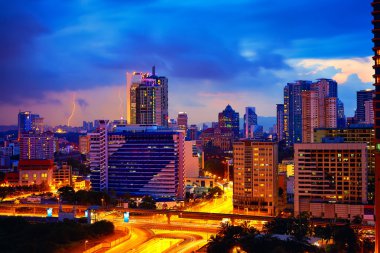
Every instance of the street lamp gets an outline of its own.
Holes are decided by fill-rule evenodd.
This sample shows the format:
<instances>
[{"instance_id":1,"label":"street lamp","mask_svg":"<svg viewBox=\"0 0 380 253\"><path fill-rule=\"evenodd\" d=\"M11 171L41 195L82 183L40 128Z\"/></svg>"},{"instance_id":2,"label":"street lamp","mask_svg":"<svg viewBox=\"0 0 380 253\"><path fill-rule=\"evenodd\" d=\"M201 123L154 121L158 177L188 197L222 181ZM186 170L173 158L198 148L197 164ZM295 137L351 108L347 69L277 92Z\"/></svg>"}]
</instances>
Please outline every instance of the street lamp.
<instances>
[{"instance_id":1,"label":"street lamp","mask_svg":"<svg viewBox=\"0 0 380 253\"><path fill-rule=\"evenodd\" d=\"M87 243L90 241L86 240L85 241L85 245L84 243L85 247L85 252L87 248Z\"/></svg>"},{"instance_id":2,"label":"street lamp","mask_svg":"<svg viewBox=\"0 0 380 253\"><path fill-rule=\"evenodd\" d=\"M101 198L102 206L103 208L104 204L104 198Z\"/></svg>"}]
</instances>

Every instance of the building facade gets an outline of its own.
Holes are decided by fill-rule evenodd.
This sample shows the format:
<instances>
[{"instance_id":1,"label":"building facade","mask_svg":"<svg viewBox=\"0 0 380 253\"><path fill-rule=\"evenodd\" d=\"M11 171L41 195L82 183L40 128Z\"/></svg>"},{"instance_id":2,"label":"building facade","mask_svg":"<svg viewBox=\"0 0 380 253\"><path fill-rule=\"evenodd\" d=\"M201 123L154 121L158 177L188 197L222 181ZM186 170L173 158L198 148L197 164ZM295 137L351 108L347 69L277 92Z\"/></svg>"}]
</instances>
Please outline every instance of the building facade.
<instances>
[{"instance_id":1,"label":"building facade","mask_svg":"<svg viewBox=\"0 0 380 253\"><path fill-rule=\"evenodd\" d=\"M139 72L127 73L127 120L129 124L156 124L160 126L168 127L168 78L161 76L156 76L155 67L153 67L152 74Z\"/></svg>"},{"instance_id":2,"label":"building facade","mask_svg":"<svg viewBox=\"0 0 380 253\"><path fill-rule=\"evenodd\" d=\"M295 151L295 181L294 212L296 216L304 211L311 212L313 216L330 218L331 211L327 212L328 208L337 209L332 204L357 205L362 205L367 203L367 156L366 145L362 143L303 143L294 145ZM350 218L350 213L346 213L347 217L338 217L341 218ZM357 215L356 210L352 216ZM335 217L335 212L333 218Z\"/></svg>"},{"instance_id":3,"label":"building facade","mask_svg":"<svg viewBox=\"0 0 380 253\"><path fill-rule=\"evenodd\" d=\"M252 211L267 215L275 215L276 211L278 191L277 182L278 144L273 142L261 142L249 140L241 140L234 143L233 149L234 169L233 202L233 206L238 209Z\"/></svg>"},{"instance_id":4,"label":"building facade","mask_svg":"<svg viewBox=\"0 0 380 253\"><path fill-rule=\"evenodd\" d=\"M295 143L299 143L302 142L302 91L310 90L311 84L313 82L309 81L300 80L293 83L288 83L284 88L284 129L286 144L287 146L291 146Z\"/></svg>"},{"instance_id":5,"label":"building facade","mask_svg":"<svg viewBox=\"0 0 380 253\"><path fill-rule=\"evenodd\" d=\"M353 124L346 128L319 128L314 130L314 143L322 143L324 138L343 138L344 143L365 143L367 150L367 171L368 169L367 177L368 186L367 184L368 203L373 203L374 199L375 187L375 168L376 170L375 161L375 147L374 138L375 132L372 125L357 125Z\"/></svg>"},{"instance_id":6,"label":"building facade","mask_svg":"<svg viewBox=\"0 0 380 253\"><path fill-rule=\"evenodd\" d=\"M132 129L132 128L125 127L122 132L105 133L104 137L107 141L100 142L94 139L94 145L96 148L90 152L91 167L91 179L92 187L96 190L103 190L101 189L113 190L118 194L128 193L139 196L148 195L155 197L174 197L178 199L184 199L184 135L183 131L175 131L168 129L161 129L146 127ZM102 184L101 172L105 174L104 178L106 183ZM104 159L104 162L100 163L99 158ZM92 137L90 147L93 146Z\"/></svg>"},{"instance_id":7,"label":"building facade","mask_svg":"<svg viewBox=\"0 0 380 253\"><path fill-rule=\"evenodd\" d=\"M276 107L276 129L277 139L278 141L282 141L285 137L284 128L284 104L277 104Z\"/></svg>"},{"instance_id":8,"label":"building facade","mask_svg":"<svg viewBox=\"0 0 380 253\"><path fill-rule=\"evenodd\" d=\"M46 186L52 185L53 181L53 171L55 167L53 160L20 160L18 169L19 171L19 185L28 186L33 185L37 185L46 184Z\"/></svg>"},{"instance_id":9,"label":"building facade","mask_svg":"<svg viewBox=\"0 0 380 253\"><path fill-rule=\"evenodd\" d=\"M177 121L178 129L187 131L188 127L188 116L186 112L179 112L177 117Z\"/></svg>"},{"instance_id":10,"label":"building facade","mask_svg":"<svg viewBox=\"0 0 380 253\"><path fill-rule=\"evenodd\" d=\"M247 138L252 138L253 127L258 124L257 119L257 115L255 111L255 107L247 107L245 108L244 121L244 137Z\"/></svg>"},{"instance_id":11,"label":"building facade","mask_svg":"<svg viewBox=\"0 0 380 253\"><path fill-rule=\"evenodd\" d=\"M52 132L36 133L38 132L31 131L27 132L23 132L20 139L20 160L26 160L35 159L39 160L44 159L54 160L54 153L56 150L56 144L57 140Z\"/></svg>"},{"instance_id":12,"label":"building facade","mask_svg":"<svg viewBox=\"0 0 380 253\"><path fill-rule=\"evenodd\" d=\"M40 118L38 114L33 114L29 111L24 111L26 112L19 112L18 117L18 136L19 140L21 136L24 132L28 132L32 130L36 130L36 127L40 126L38 125L40 124L36 124L42 121L36 119Z\"/></svg>"},{"instance_id":13,"label":"building facade","mask_svg":"<svg viewBox=\"0 0 380 253\"><path fill-rule=\"evenodd\" d=\"M357 96L356 100L357 104L357 108L355 112L355 117L356 121L360 123L364 123L366 121L365 114L365 102L373 99L373 97L375 93L375 91L370 89L365 89L367 90L363 90L357 91Z\"/></svg>"},{"instance_id":14,"label":"building facade","mask_svg":"<svg viewBox=\"0 0 380 253\"><path fill-rule=\"evenodd\" d=\"M236 139L239 138L239 113L234 111L230 105L227 105L225 109L226 110L224 110L218 114L218 124L219 128L226 128L231 129L234 134L234 138Z\"/></svg>"}]
</instances>

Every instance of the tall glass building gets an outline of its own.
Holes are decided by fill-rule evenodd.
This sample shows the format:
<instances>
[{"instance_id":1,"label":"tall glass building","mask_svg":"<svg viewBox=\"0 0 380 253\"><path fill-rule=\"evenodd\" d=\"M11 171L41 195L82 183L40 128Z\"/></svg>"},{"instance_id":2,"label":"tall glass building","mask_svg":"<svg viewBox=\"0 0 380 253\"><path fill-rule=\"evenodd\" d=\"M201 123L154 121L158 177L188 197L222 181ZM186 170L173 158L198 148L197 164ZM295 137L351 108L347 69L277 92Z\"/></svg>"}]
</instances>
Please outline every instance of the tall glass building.
<instances>
[{"instance_id":1,"label":"tall glass building","mask_svg":"<svg viewBox=\"0 0 380 253\"><path fill-rule=\"evenodd\" d=\"M154 126L149 127L137 126L121 128L119 132L108 133L106 154L104 155L106 168L104 168L107 180L106 190L113 190L118 194L123 194L127 193L138 196L149 195L156 197L165 197L183 199L184 195L184 133L180 131L176 131L168 129L161 129ZM97 176L101 174L99 167L94 167L90 169L94 172L91 179L96 184L92 186L96 190L104 190L102 189L96 189L95 186L99 180ZM104 156L99 151L98 155L94 154L89 158L92 160L100 159Z\"/></svg>"}]
</instances>

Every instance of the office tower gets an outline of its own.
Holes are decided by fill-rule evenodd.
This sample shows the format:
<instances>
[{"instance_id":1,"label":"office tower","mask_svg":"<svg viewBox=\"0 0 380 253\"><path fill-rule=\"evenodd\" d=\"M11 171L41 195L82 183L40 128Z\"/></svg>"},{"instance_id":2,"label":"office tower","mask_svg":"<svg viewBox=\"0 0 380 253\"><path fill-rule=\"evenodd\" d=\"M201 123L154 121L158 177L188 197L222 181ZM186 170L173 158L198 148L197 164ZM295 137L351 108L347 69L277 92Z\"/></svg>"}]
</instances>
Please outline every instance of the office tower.
<instances>
[{"instance_id":1,"label":"office tower","mask_svg":"<svg viewBox=\"0 0 380 253\"><path fill-rule=\"evenodd\" d=\"M375 121L374 119L375 139L375 162L376 166L375 177L375 195L377 199L375 202L375 215L376 219L375 230L375 238L380 238L380 202L379 198L380 194L380 14L380 0L373 0L372 4L373 8L373 13L372 11L374 29L372 30L374 34L374 38L373 39L374 45L373 49L374 53L374 67L375 72L373 76L375 80L374 87L375 87L375 91L373 99ZM375 253L380 253L380 240L375 240Z\"/></svg>"},{"instance_id":2,"label":"office tower","mask_svg":"<svg viewBox=\"0 0 380 253\"><path fill-rule=\"evenodd\" d=\"M373 101L372 99L364 102L365 112L365 119L364 123L367 124L374 124L374 114L373 105Z\"/></svg>"},{"instance_id":3,"label":"office tower","mask_svg":"<svg viewBox=\"0 0 380 253\"><path fill-rule=\"evenodd\" d=\"M98 120L98 126L95 132L88 134L90 141L90 149L89 153L90 159L90 164L91 176L90 174L91 185L94 190L99 191L108 190L108 124L109 124L108 120Z\"/></svg>"},{"instance_id":4,"label":"office tower","mask_svg":"<svg viewBox=\"0 0 380 253\"><path fill-rule=\"evenodd\" d=\"M291 146L295 143L302 142L302 101L301 92L306 90L310 90L311 81L304 81L300 80L293 83L288 83L284 88L284 128L286 144L287 146Z\"/></svg>"},{"instance_id":5,"label":"office tower","mask_svg":"<svg viewBox=\"0 0 380 253\"><path fill-rule=\"evenodd\" d=\"M231 151L234 139L234 132L229 128L222 128L219 127L215 128L209 128L205 130L201 133L200 138L203 147L210 146L210 145L216 147L220 148L223 151Z\"/></svg>"},{"instance_id":6,"label":"office tower","mask_svg":"<svg viewBox=\"0 0 380 253\"><path fill-rule=\"evenodd\" d=\"M96 190L113 190L118 194L123 194L128 193L141 196L146 195L151 195L154 197L175 197L179 199L184 198L184 132L158 128L154 126L126 126L109 133L106 131L107 127L100 128L97 133L90 133L90 145L91 149L90 154L91 178L92 187Z\"/></svg>"},{"instance_id":7,"label":"office tower","mask_svg":"<svg viewBox=\"0 0 380 253\"><path fill-rule=\"evenodd\" d=\"M253 126L256 125L257 125L257 115L255 112L255 107L247 107L245 108L244 121L244 137L247 138L252 138L251 134Z\"/></svg>"},{"instance_id":8,"label":"office tower","mask_svg":"<svg viewBox=\"0 0 380 253\"><path fill-rule=\"evenodd\" d=\"M188 125L188 116L186 112L179 112L177 117L177 121L178 129L183 130L185 130L185 134L186 133Z\"/></svg>"},{"instance_id":9,"label":"office tower","mask_svg":"<svg viewBox=\"0 0 380 253\"><path fill-rule=\"evenodd\" d=\"M344 109L344 103L339 99L338 98L337 107L337 112L338 116L337 121L337 127L340 128L345 128L346 126L346 119Z\"/></svg>"},{"instance_id":10,"label":"office tower","mask_svg":"<svg viewBox=\"0 0 380 253\"><path fill-rule=\"evenodd\" d=\"M234 138L236 139L239 138L239 113L234 111L230 105L227 105L225 109L221 112L219 113L218 118L218 124L219 128L226 128L231 129L234 134Z\"/></svg>"},{"instance_id":11,"label":"office tower","mask_svg":"<svg viewBox=\"0 0 380 253\"><path fill-rule=\"evenodd\" d=\"M157 76L155 72L155 67L153 67L152 74L135 72L131 73L127 73L127 120L129 124L156 124L160 126L168 126L168 78L161 76Z\"/></svg>"},{"instance_id":12,"label":"office tower","mask_svg":"<svg viewBox=\"0 0 380 253\"><path fill-rule=\"evenodd\" d=\"M241 140L234 143L233 150L234 167L233 204L234 208L258 212L267 215L275 215L276 211L278 187L277 186L277 163L278 145L273 142L261 142L250 140Z\"/></svg>"},{"instance_id":13,"label":"office tower","mask_svg":"<svg viewBox=\"0 0 380 253\"><path fill-rule=\"evenodd\" d=\"M191 140L197 140L198 138L198 129L197 125L193 124L191 125L190 126L188 132L188 139Z\"/></svg>"},{"instance_id":14,"label":"office tower","mask_svg":"<svg viewBox=\"0 0 380 253\"><path fill-rule=\"evenodd\" d=\"M277 140L280 141L284 139L285 138L284 129L284 104L277 104L276 109L276 113L277 119L276 128Z\"/></svg>"},{"instance_id":15,"label":"office tower","mask_svg":"<svg viewBox=\"0 0 380 253\"><path fill-rule=\"evenodd\" d=\"M357 122L365 122L365 101L372 100L375 93L375 91L370 89L365 89L367 90L363 90L357 91L357 108L355 112L355 118Z\"/></svg>"},{"instance_id":16,"label":"office tower","mask_svg":"<svg viewBox=\"0 0 380 253\"><path fill-rule=\"evenodd\" d=\"M318 112L319 105L318 92L314 90L309 90L307 91L303 91L302 94L302 138L303 142L307 142L308 143L312 142L313 138L314 128L318 127Z\"/></svg>"},{"instance_id":17,"label":"office tower","mask_svg":"<svg viewBox=\"0 0 380 253\"><path fill-rule=\"evenodd\" d=\"M20 160L29 160L33 159L44 160L42 159L54 160L54 153L56 150L56 139L53 133L51 132L38 133L31 131L27 132L23 132L20 139Z\"/></svg>"},{"instance_id":18,"label":"office tower","mask_svg":"<svg viewBox=\"0 0 380 253\"><path fill-rule=\"evenodd\" d=\"M295 151L295 181L294 212L296 216L304 211L311 212L313 216L329 218L353 218L355 215L364 215L364 205L367 201L367 189L366 185L367 181L366 172L367 174L366 145L363 143L303 143L294 145Z\"/></svg>"},{"instance_id":19,"label":"office tower","mask_svg":"<svg viewBox=\"0 0 380 253\"><path fill-rule=\"evenodd\" d=\"M337 94L337 84L334 80L328 79L317 79L319 80L311 85L311 89L306 91L301 91L302 101L302 142L307 143L312 143L314 138L313 136L314 128L321 128L325 127L330 128L336 128L338 121L338 100L336 96Z\"/></svg>"},{"instance_id":20,"label":"office tower","mask_svg":"<svg viewBox=\"0 0 380 253\"><path fill-rule=\"evenodd\" d=\"M368 201L369 203L373 203L374 199L375 181L375 142L375 132L372 126L368 125L357 125L353 124L348 127L343 129L339 128L318 128L314 130L314 143L322 143L324 138L343 138L345 143L366 143L368 157L367 160L367 166L368 170L367 177L368 185L367 189Z\"/></svg>"},{"instance_id":21,"label":"office tower","mask_svg":"<svg viewBox=\"0 0 380 253\"><path fill-rule=\"evenodd\" d=\"M19 140L22 134L22 133L32 131L30 130L35 130L35 127L41 127L38 123L42 121L35 120L39 118L39 115L35 114L33 114L29 111L24 111L26 112L19 112L18 117L18 136ZM41 132L43 131L38 131Z\"/></svg>"}]
</instances>

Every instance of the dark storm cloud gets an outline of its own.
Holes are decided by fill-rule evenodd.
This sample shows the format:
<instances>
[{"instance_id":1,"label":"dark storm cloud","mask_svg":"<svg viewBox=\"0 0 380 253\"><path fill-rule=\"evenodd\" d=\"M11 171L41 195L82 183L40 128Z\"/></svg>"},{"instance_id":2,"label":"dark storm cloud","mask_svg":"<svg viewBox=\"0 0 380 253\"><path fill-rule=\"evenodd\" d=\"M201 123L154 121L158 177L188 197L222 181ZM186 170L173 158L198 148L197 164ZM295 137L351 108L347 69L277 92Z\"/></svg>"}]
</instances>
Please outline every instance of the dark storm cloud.
<instances>
[{"instance_id":1,"label":"dark storm cloud","mask_svg":"<svg viewBox=\"0 0 380 253\"><path fill-rule=\"evenodd\" d=\"M170 3L166 1L95 1L66 1L42 0L40 1L5 1L0 4L0 65L0 83L3 90L0 94L0 103L18 104L24 97L48 99L43 97L43 92L50 91L85 89L103 85L120 84L125 82L124 71L148 71L152 65L156 65L158 73L172 78L197 80L210 80L218 84L209 86L209 90L226 89L261 89L268 84L281 80L274 77L267 77L262 72L268 70L290 70L285 60L290 57L358 57L368 55L370 46L370 0L358 1L325 0L317 1L266 1L262 0L237 2L227 1L178 1ZM254 84L243 80L242 75L249 76ZM252 58L244 56L245 51L252 54Z\"/></svg>"},{"instance_id":2,"label":"dark storm cloud","mask_svg":"<svg viewBox=\"0 0 380 253\"><path fill-rule=\"evenodd\" d=\"M85 99L79 98L77 100L76 98L76 103L82 108L86 108L88 105L88 103Z\"/></svg>"}]
</instances>

